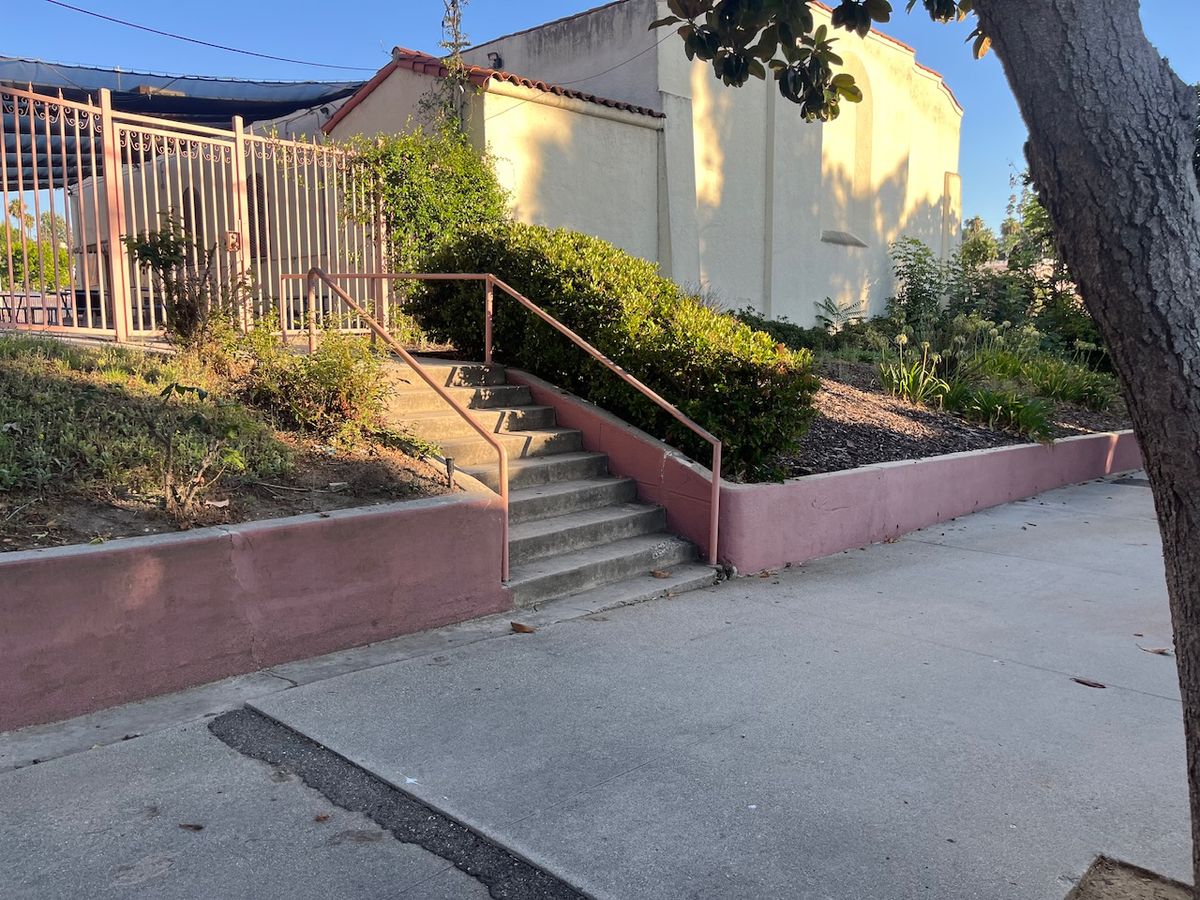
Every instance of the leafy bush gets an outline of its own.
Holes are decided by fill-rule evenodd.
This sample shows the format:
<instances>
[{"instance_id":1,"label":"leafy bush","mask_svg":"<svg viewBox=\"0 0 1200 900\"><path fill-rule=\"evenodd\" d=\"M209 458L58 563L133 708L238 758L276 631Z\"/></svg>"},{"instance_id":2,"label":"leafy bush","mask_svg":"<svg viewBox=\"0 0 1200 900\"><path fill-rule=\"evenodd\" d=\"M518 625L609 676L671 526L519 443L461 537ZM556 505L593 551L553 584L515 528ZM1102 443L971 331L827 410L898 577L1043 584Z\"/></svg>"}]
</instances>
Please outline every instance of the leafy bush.
<instances>
[{"instance_id":1,"label":"leafy bush","mask_svg":"<svg viewBox=\"0 0 1200 900\"><path fill-rule=\"evenodd\" d=\"M385 387L382 375L381 358L366 338L332 331L325 332L315 352L299 354L280 344L278 338L268 326L262 326L236 338L234 350L244 361L247 370L239 381L240 395L249 403L267 412L280 428L304 431L329 439L352 442L375 430L382 411Z\"/></svg>"},{"instance_id":2,"label":"leafy bush","mask_svg":"<svg viewBox=\"0 0 1200 900\"><path fill-rule=\"evenodd\" d=\"M219 288L214 277L215 249L201 246L171 217L167 216L160 230L125 238L131 259L157 281L163 304L165 334L170 342L186 347L196 347L209 341L220 324L227 323L234 317L240 291L237 285L226 291Z\"/></svg>"},{"instance_id":3,"label":"leafy bush","mask_svg":"<svg viewBox=\"0 0 1200 900\"><path fill-rule=\"evenodd\" d=\"M897 284L897 293L888 300L888 314L899 328L910 331L919 340L929 339L942 317L942 299L946 292L947 276L945 268L925 243L913 238L902 238L891 245L893 269Z\"/></svg>"},{"instance_id":4,"label":"leafy bush","mask_svg":"<svg viewBox=\"0 0 1200 900\"><path fill-rule=\"evenodd\" d=\"M724 442L725 474L740 478L774 478L784 473L777 459L794 446L813 418L812 398L818 386L809 351L790 351L770 336L709 308L660 275L655 264L633 257L601 240L571 231L510 224L464 234L444 246L427 264L437 272L492 272L564 323ZM709 445L606 370L519 304L497 292L494 347L499 359L530 370L600 405L704 462L708 457ZM478 358L483 348L482 291L478 283L439 282L416 294L409 309L431 336L448 340L462 351Z\"/></svg>"},{"instance_id":5,"label":"leafy bush","mask_svg":"<svg viewBox=\"0 0 1200 900\"><path fill-rule=\"evenodd\" d=\"M356 179L367 195L378 197L391 244L389 266L395 272L420 271L422 260L444 242L454 240L466 230L499 223L508 218L508 196L498 182L490 156L478 154L461 130L444 122L428 127L418 127L399 135L355 139L350 145L356 157ZM368 225L376 211L366 204L361 216Z\"/></svg>"}]
</instances>

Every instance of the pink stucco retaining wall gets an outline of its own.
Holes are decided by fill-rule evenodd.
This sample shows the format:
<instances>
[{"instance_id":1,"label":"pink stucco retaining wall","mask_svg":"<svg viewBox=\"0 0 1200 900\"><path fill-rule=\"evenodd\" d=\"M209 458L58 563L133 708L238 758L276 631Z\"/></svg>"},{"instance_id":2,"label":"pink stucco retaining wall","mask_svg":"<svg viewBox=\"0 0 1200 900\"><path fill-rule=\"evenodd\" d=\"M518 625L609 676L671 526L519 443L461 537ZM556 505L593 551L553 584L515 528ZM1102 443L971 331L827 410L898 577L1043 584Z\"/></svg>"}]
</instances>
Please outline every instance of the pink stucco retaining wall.
<instances>
[{"instance_id":1,"label":"pink stucco retaining wall","mask_svg":"<svg viewBox=\"0 0 1200 900\"><path fill-rule=\"evenodd\" d=\"M1070 484L1141 467L1141 454L1132 432L1076 436L1048 445L1023 445L862 467L857 469L793 479L781 484L742 485L726 484L722 490L720 526L721 555L743 572L754 572L808 560L891 538L938 522Z\"/></svg>"},{"instance_id":2,"label":"pink stucco retaining wall","mask_svg":"<svg viewBox=\"0 0 1200 900\"><path fill-rule=\"evenodd\" d=\"M738 484L722 481L718 558L745 573L801 562L897 536L937 522L1067 485L1141 467L1141 455L1132 431L1071 437L1049 445L1030 444L878 465L788 480L779 484ZM509 381L528 385L536 403L555 407L560 425L581 430L587 449L609 454L612 472L636 479L642 499L666 507L669 528L707 551L710 477L709 470L687 459L672 448L589 403L528 374L509 369Z\"/></svg>"},{"instance_id":3,"label":"pink stucco retaining wall","mask_svg":"<svg viewBox=\"0 0 1200 900\"><path fill-rule=\"evenodd\" d=\"M511 596L500 584L502 510L497 499L486 495L455 496L84 546L0 554L0 730L59 719L310 656L360 645L511 608Z\"/></svg>"}]
</instances>

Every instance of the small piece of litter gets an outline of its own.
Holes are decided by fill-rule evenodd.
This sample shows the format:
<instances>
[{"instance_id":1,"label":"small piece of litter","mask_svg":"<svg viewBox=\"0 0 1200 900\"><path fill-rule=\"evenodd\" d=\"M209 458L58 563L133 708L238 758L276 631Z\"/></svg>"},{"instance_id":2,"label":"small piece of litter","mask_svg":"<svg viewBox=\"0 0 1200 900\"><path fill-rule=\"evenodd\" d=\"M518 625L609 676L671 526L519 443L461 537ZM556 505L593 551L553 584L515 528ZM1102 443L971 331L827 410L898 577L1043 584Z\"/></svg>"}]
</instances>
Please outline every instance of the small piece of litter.
<instances>
[{"instance_id":1,"label":"small piece of litter","mask_svg":"<svg viewBox=\"0 0 1200 900\"><path fill-rule=\"evenodd\" d=\"M228 508L231 504L230 499L220 500L221 501L209 500L205 500L205 506L208 507L218 509L223 509Z\"/></svg>"},{"instance_id":2,"label":"small piece of litter","mask_svg":"<svg viewBox=\"0 0 1200 900\"><path fill-rule=\"evenodd\" d=\"M1107 685L1096 681L1076 677L1071 680L1081 685L1090 688L1101 689L1106 689Z\"/></svg>"},{"instance_id":3,"label":"small piece of litter","mask_svg":"<svg viewBox=\"0 0 1200 900\"><path fill-rule=\"evenodd\" d=\"M670 577L672 573L670 571L660 570L651 570L650 575L659 579L666 579Z\"/></svg>"},{"instance_id":4,"label":"small piece of litter","mask_svg":"<svg viewBox=\"0 0 1200 900\"><path fill-rule=\"evenodd\" d=\"M201 824L197 824L181 823L178 828L193 832L199 832L204 830L205 826Z\"/></svg>"},{"instance_id":5,"label":"small piece of litter","mask_svg":"<svg viewBox=\"0 0 1200 900\"><path fill-rule=\"evenodd\" d=\"M532 634L536 632L536 628L513 620L510 624L511 628L514 633L527 634Z\"/></svg>"}]
</instances>

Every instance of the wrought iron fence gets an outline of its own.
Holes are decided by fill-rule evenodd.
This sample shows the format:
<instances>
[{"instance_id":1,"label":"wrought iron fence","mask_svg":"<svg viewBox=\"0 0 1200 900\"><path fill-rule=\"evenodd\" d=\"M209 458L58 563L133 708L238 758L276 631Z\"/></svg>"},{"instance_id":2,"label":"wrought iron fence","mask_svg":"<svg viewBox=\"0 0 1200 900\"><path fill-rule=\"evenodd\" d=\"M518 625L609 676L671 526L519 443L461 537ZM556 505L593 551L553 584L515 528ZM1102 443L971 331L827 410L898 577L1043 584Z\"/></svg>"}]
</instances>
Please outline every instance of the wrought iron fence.
<instances>
[{"instance_id":1,"label":"wrought iron fence","mask_svg":"<svg viewBox=\"0 0 1200 900\"><path fill-rule=\"evenodd\" d=\"M0 327L102 336L123 340L151 337L163 331L163 292L149 272L131 261L124 239L172 226L189 235L193 266L210 266L216 295L244 310L243 323L263 317L289 332L304 329L305 296L281 275L310 268L376 270L384 267L383 230L372 203L355 178L354 157L341 148L253 133L236 117L228 131L112 110L109 92L83 104L0 85ZM332 292L315 310L322 323L358 331L365 326ZM386 308L377 288L361 283L355 300Z\"/></svg>"}]
</instances>

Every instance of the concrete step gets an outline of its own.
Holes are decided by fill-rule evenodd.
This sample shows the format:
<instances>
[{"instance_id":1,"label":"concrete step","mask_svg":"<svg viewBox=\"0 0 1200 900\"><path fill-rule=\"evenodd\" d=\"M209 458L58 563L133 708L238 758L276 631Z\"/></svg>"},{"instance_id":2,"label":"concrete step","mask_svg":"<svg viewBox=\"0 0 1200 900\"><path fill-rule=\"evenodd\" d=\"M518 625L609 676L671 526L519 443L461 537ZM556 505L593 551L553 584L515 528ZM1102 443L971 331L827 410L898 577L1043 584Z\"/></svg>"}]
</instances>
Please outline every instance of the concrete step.
<instances>
[{"instance_id":1,"label":"concrete step","mask_svg":"<svg viewBox=\"0 0 1200 900\"><path fill-rule=\"evenodd\" d=\"M548 428L544 429L500 433L496 435L499 440L507 449L510 461L520 458L539 457L583 451L582 434L575 429ZM464 467L490 464L496 460L496 451L481 437L474 435L469 437L458 437L437 442L445 459L453 458L457 466Z\"/></svg>"},{"instance_id":2,"label":"concrete step","mask_svg":"<svg viewBox=\"0 0 1200 900\"><path fill-rule=\"evenodd\" d=\"M712 585L717 582L717 573L713 567L700 563L685 563L661 571L669 577L658 578L647 573L636 575L622 581L594 588L562 598L556 603L594 613L670 596L674 596Z\"/></svg>"},{"instance_id":3,"label":"concrete step","mask_svg":"<svg viewBox=\"0 0 1200 900\"><path fill-rule=\"evenodd\" d=\"M538 485L510 492L510 523L514 525L617 504L628 503L637 498L637 485L631 478L602 477Z\"/></svg>"},{"instance_id":4,"label":"concrete step","mask_svg":"<svg viewBox=\"0 0 1200 900\"><path fill-rule=\"evenodd\" d=\"M502 384L493 386L463 387L447 388L448 393L462 406L475 409L512 408L532 405L532 400L528 387ZM385 393L385 413L390 417L401 419L411 414L447 410L448 406L433 390L420 381L417 385L401 385Z\"/></svg>"},{"instance_id":5,"label":"concrete step","mask_svg":"<svg viewBox=\"0 0 1200 900\"><path fill-rule=\"evenodd\" d=\"M607 458L604 454L585 452L557 454L553 456L510 459L509 485L512 492L557 482L567 482L601 477L607 474ZM499 489L499 483L494 450L484 463L459 467L495 492Z\"/></svg>"},{"instance_id":6,"label":"concrete step","mask_svg":"<svg viewBox=\"0 0 1200 900\"><path fill-rule=\"evenodd\" d=\"M559 555L635 537L662 532L666 526L666 514L663 508L644 504L629 503L576 512L552 518L523 523L510 528L510 563L515 566L550 556Z\"/></svg>"},{"instance_id":7,"label":"concrete step","mask_svg":"<svg viewBox=\"0 0 1200 900\"><path fill-rule=\"evenodd\" d=\"M497 433L553 428L556 424L555 409L547 406L525 406L521 407L503 407L471 411L472 418L491 431ZM404 416L397 416L395 424L402 425L413 433L433 442L456 437L469 437L477 435L469 423L444 403L442 410L415 413Z\"/></svg>"},{"instance_id":8,"label":"concrete step","mask_svg":"<svg viewBox=\"0 0 1200 900\"><path fill-rule=\"evenodd\" d=\"M511 568L509 585L517 606L526 607L639 576L646 575L652 571L672 571L675 566L695 561L696 548L686 540L663 533L630 538L561 555L535 560Z\"/></svg>"},{"instance_id":9,"label":"concrete step","mask_svg":"<svg viewBox=\"0 0 1200 900\"><path fill-rule=\"evenodd\" d=\"M441 385L446 387L491 386L505 384L505 367L497 365L488 366L481 363L449 361L431 357L418 356L417 359L423 369ZM399 386L426 386L424 381L412 371L409 366L397 357L392 357L385 366L386 375Z\"/></svg>"}]
</instances>

